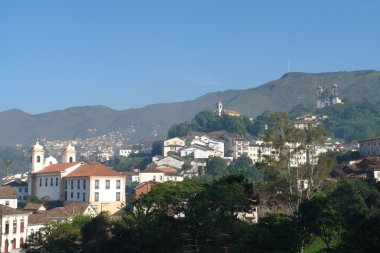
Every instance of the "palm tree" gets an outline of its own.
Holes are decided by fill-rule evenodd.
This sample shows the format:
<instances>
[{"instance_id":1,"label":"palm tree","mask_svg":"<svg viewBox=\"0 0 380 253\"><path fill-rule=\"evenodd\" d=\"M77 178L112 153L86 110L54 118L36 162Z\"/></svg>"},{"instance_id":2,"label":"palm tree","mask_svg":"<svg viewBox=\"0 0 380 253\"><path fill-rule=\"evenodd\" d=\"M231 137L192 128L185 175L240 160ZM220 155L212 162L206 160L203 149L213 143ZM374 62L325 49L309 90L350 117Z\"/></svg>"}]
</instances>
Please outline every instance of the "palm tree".
<instances>
[{"instance_id":1,"label":"palm tree","mask_svg":"<svg viewBox=\"0 0 380 253\"><path fill-rule=\"evenodd\" d=\"M3 159L3 162L6 167L6 174L7 178L8 176L9 169L13 162L13 160L11 159Z\"/></svg>"}]
</instances>

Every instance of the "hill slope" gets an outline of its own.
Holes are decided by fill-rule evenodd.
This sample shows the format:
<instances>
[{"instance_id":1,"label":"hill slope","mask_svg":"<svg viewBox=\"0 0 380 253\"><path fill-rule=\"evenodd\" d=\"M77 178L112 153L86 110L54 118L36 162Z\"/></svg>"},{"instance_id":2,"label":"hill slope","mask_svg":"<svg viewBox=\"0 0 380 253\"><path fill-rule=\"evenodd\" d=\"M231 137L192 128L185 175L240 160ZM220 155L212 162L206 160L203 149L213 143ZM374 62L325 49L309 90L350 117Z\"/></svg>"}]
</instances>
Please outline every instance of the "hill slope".
<instances>
[{"instance_id":1,"label":"hill slope","mask_svg":"<svg viewBox=\"0 0 380 253\"><path fill-rule=\"evenodd\" d=\"M17 109L0 112L0 145L13 144L17 143L30 145L36 138L61 139L86 138L93 135L88 129L96 129L98 135L114 131L127 129L133 124L136 130L131 140L161 138L165 137L168 129L173 123L178 123L190 119L198 112L205 109L214 110L215 103L219 98L224 104L225 108L234 109L248 116L256 116L265 110L276 111L282 111L289 110L297 104L315 104L315 91L318 85L329 87L336 82L340 89L340 97L352 101L360 101L367 100L373 102L380 102L380 71L356 71L354 72L341 72L312 74L304 73L289 73L277 80L269 82L258 87L244 90L231 90L206 94L191 101L173 103L149 105L142 108L118 111L102 106L93 106L77 107L35 115L28 114Z\"/></svg>"}]
</instances>

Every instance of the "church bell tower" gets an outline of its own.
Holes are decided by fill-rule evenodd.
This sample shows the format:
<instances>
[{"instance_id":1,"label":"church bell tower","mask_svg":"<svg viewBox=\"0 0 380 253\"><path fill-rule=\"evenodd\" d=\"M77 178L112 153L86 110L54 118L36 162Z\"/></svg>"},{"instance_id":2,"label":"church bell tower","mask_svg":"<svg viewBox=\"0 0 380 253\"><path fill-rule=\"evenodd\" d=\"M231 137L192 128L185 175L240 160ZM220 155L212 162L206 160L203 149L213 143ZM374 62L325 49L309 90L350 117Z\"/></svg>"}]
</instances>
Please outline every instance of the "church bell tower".
<instances>
[{"instance_id":1,"label":"church bell tower","mask_svg":"<svg viewBox=\"0 0 380 253\"><path fill-rule=\"evenodd\" d=\"M30 152L31 158L31 165L32 173L35 173L43 169L44 165L44 149L42 145L40 145L38 139L35 144L32 148Z\"/></svg>"}]
</instances>

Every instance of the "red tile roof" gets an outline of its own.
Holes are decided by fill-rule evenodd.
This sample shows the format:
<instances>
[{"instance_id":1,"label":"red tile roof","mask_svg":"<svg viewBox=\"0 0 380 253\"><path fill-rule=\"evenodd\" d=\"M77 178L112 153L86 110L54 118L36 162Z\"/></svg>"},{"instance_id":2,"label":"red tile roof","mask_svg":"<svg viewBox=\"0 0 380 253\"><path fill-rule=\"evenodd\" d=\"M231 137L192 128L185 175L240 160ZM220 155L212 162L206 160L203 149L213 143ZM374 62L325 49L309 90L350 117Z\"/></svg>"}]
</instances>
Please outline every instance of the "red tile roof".
<instances>
[{"instance_id":1,"label":"red tile roof","mask_svg":"<svg viewBox=\"0 0 380 253\"><path fill-rule=\"evenodd\" d=\"M161 171L165 173L177 173L177 170L169 167L157 167L157 170Z\"/></svg>"},{"instance_id":2,"label":"red tile roof","mask_svg":"<svg viewBox=\"0 0 380 253\"><path fill-rule=\"evenodd\" d=\"M25 207L24 206L23 210L37 210L41 208L42 206L43 208L43 204L41 203L27 203Z\"/></svg>"},{"instance_id":3,"label":"red tile roof","mask_svg":"<svg viewBox=\"0 0 380 253\"><path fill-rule=\"evenodd\" d=\"M88 163L90 164L86 164L82 165L66 176L66 178L69 177L82 177L97 176L102 176L121 177L125 176L121 174L102 164L98 163Z\"/></svg>"},{"instance_id":4,"label":"red tile roof","mask_svg":"<svg viewBox=\"0 0 380 253\"><path fill-rule=\"evenodd\" d=\"M9 207L5 205L0 204L0 215L6 215L23 214L27 214L27 213L20 210Z\"/></svg>"},{"instance_id":5,"label":"red tile roof","mask_svg":"<svg viewBox=\"0 0 380 253\"><path fill-rule=\"evenodd\" d=\"M35 173L35 174L52 173L60 172L64 171L69 168L75 165L79 164L79 162L75 162L73 163L64 163L54 164L50 165Z\"/></svg>"},{"instance_id":6,"label":"red tile roof","mask_svg":"<svg viewBox=\"0 0 380 253\"><path fill-rule=\"evenodd\" d=\"M0 199L17 199L18 196L17 189L18 188L7 186L3 187L0 187Z\"/></svg>"}]
</instances>

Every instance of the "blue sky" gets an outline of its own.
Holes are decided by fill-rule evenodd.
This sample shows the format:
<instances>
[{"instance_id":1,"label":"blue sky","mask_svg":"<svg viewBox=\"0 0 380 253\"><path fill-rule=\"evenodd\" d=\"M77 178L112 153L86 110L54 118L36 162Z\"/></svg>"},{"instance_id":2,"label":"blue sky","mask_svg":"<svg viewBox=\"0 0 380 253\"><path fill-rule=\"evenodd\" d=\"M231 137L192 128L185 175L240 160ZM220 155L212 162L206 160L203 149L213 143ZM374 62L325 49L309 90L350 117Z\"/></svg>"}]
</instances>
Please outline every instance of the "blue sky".
<instances>
[{"instance_id":1,"label":"blue sky","mask_svg":"<svg viewBox=\"0 0 380 253\"><path fill-rule=\"evenodd\" d=\"M58 1L17 1L5 0L0 2L0 82L1 94L0 111L16 108L32 113L40 113L74 106L93 105L103 105L116 109L134 108L154 103L190 100L209 92L231 89L242 89L255 87L268 81L280 78L287 70L290 61L290 71L305 72L324 72L372 69L379 70L380 64L379 1L338 1L324 0L284 1L280 0L246 1L234 0L152 1L83 1L72 0Z\"/></svg>"}]
</instances>

